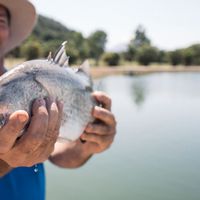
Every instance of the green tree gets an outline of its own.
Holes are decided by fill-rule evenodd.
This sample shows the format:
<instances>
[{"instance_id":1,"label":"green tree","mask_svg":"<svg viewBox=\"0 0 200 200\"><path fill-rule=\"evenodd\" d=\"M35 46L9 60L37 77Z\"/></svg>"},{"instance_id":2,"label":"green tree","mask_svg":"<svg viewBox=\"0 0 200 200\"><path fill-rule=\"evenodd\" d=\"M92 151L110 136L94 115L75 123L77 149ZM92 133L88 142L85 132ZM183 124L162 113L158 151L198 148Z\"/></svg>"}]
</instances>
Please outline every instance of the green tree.
<instances>
[{"instance_id":1,"label":"green tree","mask_svg":"<svg viewBox=\"0 0 200 200\"><path fill-rule=\"evenodd\" d=\"M115 66L119 65L120 57L121 56L117 53L107 52L108 53L104 53L102 56L102 59L107 65L111 66Z\"/></svg>"},{"instance_id":2,"label":"green tree","mask_svg":"<svg viewBox=\"0 0 200 200\"><path fill-rule=\"evenodd\" d=\"M174 66L178 65L182 63L183 59L182 51L180 50L177 50L169 52L169 59L170 63Z\"/></svg>"},{"instance_id":3,"label":"green tree","mask_svg":"<svg viewBox=\"0 0 200 200\"><path fill-rule=\"evenodd\" d=\"M187 66L189 66L193 64L194 62L194 52L192 48L188 48L186 49L185 49L182 51L183 55L182 54L183 58L183 64Z\"/></svg>"},{"instance_id":4,"label":"green tree","mask_svg":"<svg viewBox=\"0 0 200 200\"><path fill-rule=\"evenodd\" d=\"M69 49L71 45L73 47L71 48L76 48L76 50L78 53L78 58L81 60L83 60L89 57L89 46L87 40L83 37L82 33L78 32L73 32L72 37L70 42L69 40Z\"/></svg>"},{"instance_id":5,"label":"green tree","mask_svg":"<svg viewBox=\"0 0 200 200\"><path fill-rule=\"evenodd\" d=\"M200 44L197 44L193 45L189 47L186 49L190 55L187 56L192 56L192 64L195 65L200 65ZM189 59L188 57L187 59Z\"/></svg>"},{"instance_id":6,"label":"green tree","mask_svg":"<svg viewBox=\"0 0 200 200\"><path fill-rule=\"evenodd\" d=\"M138 49L136 58L139 63L146 66L150 64L151 63L156 61L158 57L158 49L154 47L148 45L144 45L139 48Z\"/></svg>"},{"instance_id":7,"label":"green tree","mask_svg":"<svg viewBox=\"0 0 200 200\"><path fill-rule=\"evenodd\" d=\"M90 57L95 59L96 61L97 66L98 64L99 60L102 54L104 53L105 47L107 40L107 35L104 31L98 30L93 33L88 37L89 53Z\"/></svg>"},{"instance_id":8,"label":"green tree","mask_svg":"<svg viewBox=\"0 0 200 200\"><path fill-rule=\"evenodd\" d=\"M126 52L124 52L123 56L125 60L129 61L133 61L135 58L137 52L136 48L132 45L130 45L129 43L128 48Z\"/></svg>"},{"instance_id":9,"label":"green tree","mask_svg":"<svg viewBox=\"0 0 200 200\"><path fill-rule=\"evenodd\" d=\"M158 50L158 54L156 62L161 63L166 63L167 61L167 55L166 51L162 50Z\"/></svg>"},{"instance_id":10,"label":"green tree","mask_svg":"<svg viewBox=\"0 0 200 200\"><path fill-rule=\"evenodd\" d=\"M135 32L135 36L134 37L130 42L130 46L136 48L137 48L141 47L145 45L150 46L151 44L150 39L146 36L146 32L144 27L141 25L139 25L136 30Z\"/></svg>"},{"instance_id":11,"label":"green tree","mask_svg":"<svg viewBox=\"0 0 200 200\"><path fill-rule=\"evenodd\" d=\"M139 25L136 30L134 34L134 36L132 40L130 42L128 46L128 48L126 52L124 54L124 59L130 61L136 60L137 58L135 57L138 57L138 52L136 52L140 49L140 52L142 49L144 50L147 46L150 47L151 45L150 39L147 37L145 29L142 25ZM142 52L139 53L140 54Z\"/></svg>"}]
</instances>

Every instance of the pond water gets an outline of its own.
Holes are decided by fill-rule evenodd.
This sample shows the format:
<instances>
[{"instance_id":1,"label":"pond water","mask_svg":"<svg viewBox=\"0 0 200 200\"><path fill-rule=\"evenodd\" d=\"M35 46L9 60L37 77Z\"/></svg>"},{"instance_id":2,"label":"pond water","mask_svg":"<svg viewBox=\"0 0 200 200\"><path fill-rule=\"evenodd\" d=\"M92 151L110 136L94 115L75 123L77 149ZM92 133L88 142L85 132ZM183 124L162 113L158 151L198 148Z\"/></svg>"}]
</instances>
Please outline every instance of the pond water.
<instances>
[{"instance_id":1,"label":"pond water","mask_svg":"<svg viewBox=\"0 0 200 200\"><path fill-rule=\"evenodd\" d=\"M139 76L112 76L99 80L98 87L109 94L113 101L113 111L118 122L116 138L111 148L107 151L101 154L95 156L84 166L78 169L72 170L66 170L58 168L49 163L46 163L47 184L47 200L91 200L167 200L200 200L200 74L190 73L181 73L173 74L167 73L159 74Z\"/></svg>"}]
</instances>

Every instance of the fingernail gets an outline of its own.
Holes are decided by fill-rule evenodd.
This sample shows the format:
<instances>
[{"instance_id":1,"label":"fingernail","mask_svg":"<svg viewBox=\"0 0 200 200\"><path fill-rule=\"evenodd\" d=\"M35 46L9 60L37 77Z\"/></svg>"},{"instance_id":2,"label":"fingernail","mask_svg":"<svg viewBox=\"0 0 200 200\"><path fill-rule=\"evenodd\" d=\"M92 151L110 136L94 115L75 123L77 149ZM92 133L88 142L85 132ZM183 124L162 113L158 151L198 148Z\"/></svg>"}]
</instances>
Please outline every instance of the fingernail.
<instances>
[{"instance_id":1,"label":"fingernail","mask_svg":"<svg viewBox=\"0 0 200 200\"><path fill-rule=\"evenodd\" d=\"M100 107L99 106L95 106L94 110L95 109L96 110L100 110Z\"/></svg>"},{"instance_id":2,"label":"fingernail","mask_svg":"<svg viewBox=\"0 0 200 200\"><path fill-rule=\"evenodd\" d=\"M27 121L27 117L24 115L18 115L18 120L22 123L26 122Z\"/></svg>"},{"instance_id":3,"label":"fingernail","mask_svg":"<svg viewBox=\"0 0 200 200\"><path fill-rule=\"evenodd\" d=\"M52 108L57 108L57 104L54 102L52 102L51 107Z\"/></svg>"},{"instance_id":4,"label":"fingernail","mask_svg":"<svg viewBox=\"0 0 200 200\"><path fill-rule=\"evenodd\" d=\"M95 106L92 112L93 116L95 114L93 113L98 113L100 111L100 107L99 106Z\"/></svg>"},{"instance_id":5,"label":"fingernail","mask_svg":"<svg viewBox=\"0 0 200 200\"><path fill-rule=\"evenodd\" d=\"M54 102L56 100L51 96L49 96L48 99L50 102Z\"/></svg>"},{"instance_id":6,"label":"fingernail","mask_svg":"<svg viewBox=\"0 0 200 200\"><path fill-rule=\"evenodd\" d=\"M44 99L41 98L37 100L38 104L42 106L43 105L45 105L45 103Z\"/></svg>"},{"instance_id":7,"label":"fingernail","mask_svg":"<svg viewBox=\"0 0 200 200\"><path fill-rule=\"evenodd\" d=\"M63 109L64 103L62 100L60 101L58 101L59 106L62 110Z\"/></svg>"},{"instance_id":8,"label":"fingernail","mask_svg":"<svg viewBox=\"0 0 200 200\"><path fill-rule=\"evenodd\" d=\"M80 138L84 139L84 135L83 133L80 137Z\"/></svg>"},{"instance_id":9,"label":"fingernail","mask_svg":"<svg viewBox=\"0 0 200 200\"><path fill-rule=\"evenodd\" d=\"M86 143L86 140L83 140L81 137L80 140L82 144Z\"/></svg>"}]
</instances>

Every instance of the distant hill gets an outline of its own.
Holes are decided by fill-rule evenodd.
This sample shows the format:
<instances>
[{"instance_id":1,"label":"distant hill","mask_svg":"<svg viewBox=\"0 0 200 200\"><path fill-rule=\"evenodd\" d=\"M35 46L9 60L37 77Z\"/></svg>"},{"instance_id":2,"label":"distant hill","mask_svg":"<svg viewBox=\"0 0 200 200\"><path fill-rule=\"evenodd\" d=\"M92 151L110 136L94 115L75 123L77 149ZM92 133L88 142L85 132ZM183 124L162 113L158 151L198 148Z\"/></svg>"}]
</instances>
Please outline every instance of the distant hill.
<instances>
[{"instance_id":1,"label":"distant hill","mask_svg":"<svg viewBox=\"0 0 200 200\"><path fill-rule=\"evenodd\" d=\"M36 26L33 31L32 36L36 37L40 40L45 42L55 40L62 40L62 41L67 39L67 38L71 37L74 31L71 30L66 27L57 21L54 20L50 18L45 17L41 15L40 15L38 19L37 25Z\"/></svg>"}]
</instances>

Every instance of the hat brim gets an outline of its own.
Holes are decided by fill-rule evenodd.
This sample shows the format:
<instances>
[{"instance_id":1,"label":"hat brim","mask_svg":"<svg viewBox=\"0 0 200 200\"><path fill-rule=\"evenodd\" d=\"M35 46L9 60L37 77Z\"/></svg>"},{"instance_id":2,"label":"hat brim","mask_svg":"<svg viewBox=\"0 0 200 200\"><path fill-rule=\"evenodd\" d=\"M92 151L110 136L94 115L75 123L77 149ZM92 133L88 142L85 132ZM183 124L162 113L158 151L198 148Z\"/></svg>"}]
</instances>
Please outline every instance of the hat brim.
<instances>
[{"instance_id":1,"label":"hat brim","mask_svg":"<svg viewBox=\"0 0 200 200\"><path fill-rule=\"evenodd\" d=\"M37 17L36 16L36 12L35 8L29 1L23 0L0 0L0 5L2 5L8 9L10 13L11 17L10 30L10 35L8 41L4 47L3 48L2 46L0 51L1 55L0 56L7 53L12 49L16 47L29 36L33 29L35 25Z\"/></svg>"}]
</instances>

